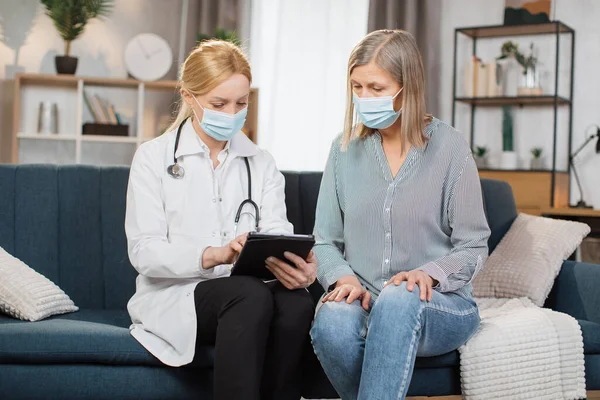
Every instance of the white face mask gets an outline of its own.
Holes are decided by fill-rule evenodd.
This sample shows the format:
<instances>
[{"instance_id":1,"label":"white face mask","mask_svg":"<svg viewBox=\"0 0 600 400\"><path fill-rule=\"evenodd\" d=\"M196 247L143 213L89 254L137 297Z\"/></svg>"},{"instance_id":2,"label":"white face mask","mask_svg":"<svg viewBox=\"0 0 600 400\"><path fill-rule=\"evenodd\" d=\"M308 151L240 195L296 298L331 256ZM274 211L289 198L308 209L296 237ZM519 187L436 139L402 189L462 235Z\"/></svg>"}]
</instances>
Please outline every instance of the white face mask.
<instances>
[{"instance_id":1,"label":"white face mask","mask_svg":"<svg viewBox=\"0 0 600 400\"><path fill-rule=\"evenodd\" d=\"M211 110L201 106L195 96L188 92L192 97L196 103L203 111L203 116L202 120L199 119L195 111L192 109L198 121L200 126L206 134L218 141L227 141L233 138L242 128L245 122L247 114L247 107L232 115L227 113Z\"/></svg>"},{"instance_id":2,"label":"white face mask","mask_svg":"<svg viewBox=\"0 0 600 400\"><path fill-rule=\"evenodd\" d=\"M362 123L369 128L376 129L385 129L392 125L397 120L401 113L402 109L395 111L393 105L394 100L403 89L402 87L394 96L389 96L362 98L357 96L356 94L353 94L353 102L356 108L359 117Z\"/></svg>"}]
</instances>

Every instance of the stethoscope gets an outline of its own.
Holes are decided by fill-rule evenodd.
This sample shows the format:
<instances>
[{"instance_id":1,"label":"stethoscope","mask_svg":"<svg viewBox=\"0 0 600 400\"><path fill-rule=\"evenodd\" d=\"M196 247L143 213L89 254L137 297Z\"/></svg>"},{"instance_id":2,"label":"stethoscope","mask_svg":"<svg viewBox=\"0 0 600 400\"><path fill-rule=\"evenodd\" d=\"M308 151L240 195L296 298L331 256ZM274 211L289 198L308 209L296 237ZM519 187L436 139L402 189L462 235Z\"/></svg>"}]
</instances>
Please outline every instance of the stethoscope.
<instances>
[{"instance_id":1,"label":"stethoscope","mask_svg":"<svg viewBox=\"0 0 600 400\"><path fill-rule=\"evenodd\" d=\"M234 237L237 237L237 230L244 206L247 204L251 205L255 211L255 231L258 231L260 217L258 205L252 200L252 191L251 172L249 162L247 157L243 157L247 171L248 183L248 198L241 202L236 213L234 224ZM173 156L173 164L167 167L167 171L170 176L175 179L180 179L184 177L185 173L184 167L179 164L176 155L181 135L182 127L187 121L187 117L178 127L176 137Z\"/></svg>"}]
</instances>

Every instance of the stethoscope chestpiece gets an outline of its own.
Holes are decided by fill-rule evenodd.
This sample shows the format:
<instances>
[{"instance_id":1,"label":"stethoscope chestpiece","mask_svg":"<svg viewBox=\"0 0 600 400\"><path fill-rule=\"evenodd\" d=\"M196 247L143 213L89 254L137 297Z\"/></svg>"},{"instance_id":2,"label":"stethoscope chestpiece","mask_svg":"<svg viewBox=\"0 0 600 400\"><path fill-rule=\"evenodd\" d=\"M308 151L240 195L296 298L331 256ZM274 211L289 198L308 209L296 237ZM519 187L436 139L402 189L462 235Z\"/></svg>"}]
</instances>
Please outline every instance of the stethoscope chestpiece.
<instances>
[{"instance_id":1,"label":"stethoscope chestpiece","mask_svg":"<svg viewBox=\"0 0 600 400\"><path fill-rule=\"evenodd\" d=\"M167 171L170 176L176 179L180 179L184 177L185 172L184 168L177 163L171 164L173 165L168 166Z\"/></svg>"}]
</instances>

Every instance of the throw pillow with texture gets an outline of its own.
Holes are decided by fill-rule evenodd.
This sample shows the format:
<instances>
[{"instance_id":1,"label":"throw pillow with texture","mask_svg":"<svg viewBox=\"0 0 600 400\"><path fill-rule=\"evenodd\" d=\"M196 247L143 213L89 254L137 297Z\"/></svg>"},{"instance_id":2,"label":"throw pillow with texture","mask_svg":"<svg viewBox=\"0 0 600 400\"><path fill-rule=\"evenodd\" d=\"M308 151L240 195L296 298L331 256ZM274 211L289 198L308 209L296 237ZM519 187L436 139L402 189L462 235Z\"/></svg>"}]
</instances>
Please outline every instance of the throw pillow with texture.
<instances>
[{"instance_id":1,"label":"throw pillow with texture","mask_svg":"<svg viewBox=\"0 0 600 400\"><path fill-rule=\"evenodd\" d=\"M575 251L582 241L590 232L590 227L583 223L519 214L507 233L489 257L482 270L473 280L473 293L475 297L513 298L528 297L535 305L542 307L552 288L555 279L558 275L563 262Z\"/></svg>"},{"instance_id":2,"label":"throw pillow with texture","mask_svg":"<svg viewBox=\"0 0 600 400\"><path fill-rule=\"evenodd\" d=\"M21 320L36 321L46 318L52 315L61 314L77 311L78 307L73 302L61 289L48 279L5 251L0 246L0 312Z\"/></svg>"}]
</instances>

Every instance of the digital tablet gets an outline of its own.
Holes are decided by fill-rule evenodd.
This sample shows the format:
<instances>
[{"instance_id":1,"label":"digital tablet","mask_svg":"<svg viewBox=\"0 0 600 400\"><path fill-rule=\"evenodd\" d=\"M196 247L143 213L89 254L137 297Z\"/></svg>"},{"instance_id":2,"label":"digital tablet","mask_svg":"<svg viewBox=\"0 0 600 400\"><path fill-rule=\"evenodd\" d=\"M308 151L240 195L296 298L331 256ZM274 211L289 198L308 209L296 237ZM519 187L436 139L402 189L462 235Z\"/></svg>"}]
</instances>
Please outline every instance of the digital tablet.
<instances>
[{"instance_id":1,"label":"digital tablet","mask_svg":"<svg viewBox=\"0 0 600 400\"><path fill-rule=\"evenodd\" d=\"M232 268L231 275L250 275L265 280L276 279L273 275L265 266L266 259L270 257L274 257L287 262L294 267L294 265L284 257L284 252L290 252L297 255L302 258L306 259L315 243L314 235L278 234L268 234L251 232L249 235L237 261Z\"/></svg>"}]
</instances>

